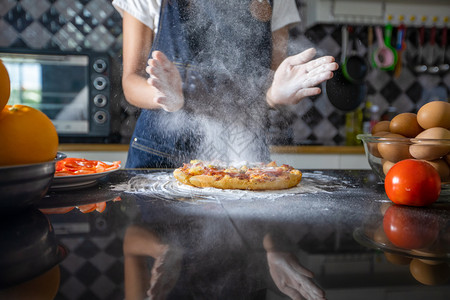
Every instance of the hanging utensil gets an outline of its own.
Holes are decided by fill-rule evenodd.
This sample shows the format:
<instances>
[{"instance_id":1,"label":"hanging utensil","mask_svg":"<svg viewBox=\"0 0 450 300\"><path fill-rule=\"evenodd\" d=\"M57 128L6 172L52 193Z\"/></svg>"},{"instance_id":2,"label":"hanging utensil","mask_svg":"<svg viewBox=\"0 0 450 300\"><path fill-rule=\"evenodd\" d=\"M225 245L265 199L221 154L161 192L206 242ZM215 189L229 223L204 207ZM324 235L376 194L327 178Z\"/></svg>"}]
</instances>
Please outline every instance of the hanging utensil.
<instances>
[{"instance_id":1,"label":"hanging utensil","mask_svg":"<svg viewBox=\"0 0 450 300\"><path fill-rule=\"evenodd\" d=\"M352 27L349 26L347 29L352 38L350 49L350 56L345 56L344 61L342 67L342 71L346 79L353 83L362 83L366 76L368 69L367 64L363 57L358 55L356 46L358 39L356 30Z\"/></svg>"},{"instance_id":2,"label":"hanging utensil","mask_svg":"<svg viewBox=\"0 0 450 300\"><path fill-rule=\"evenodd\" d=\"M448 63L446 63L446 55L447 37L447 27L443 27L442 32L441 44L442 50L441 62L439 65L439 72L441 73L445 73L449 71L450 67Z\"/></svg>"},{"instance_id":3,"label":"hanging utensil","mask_svg":"<svg viewBox=\"0 0 450 300\"><path fill-rule=\"evenodd\" d=\"M396 52L390 44L390 40L391 40L390 36L387 38L383 38L383 35L381 27L377 26L375 29L377 40L377 48L374 52L372 57L375 66L383 70L390 70L394 67L397 60ZM393 29L388 29L387 32L391 34Z\"/></svg>"},{"instance_id":4,"label":"hanging utensil","mask_svg":"<svg viewBox=\"0 0 450 300\"><path fill-rule=\"evenodd\" d=\"M372 26L368 26L368 43L367 41L368 47L368 55L367 57L370 62L373 54L373 28ZM374 67L375 67L372 62L369 66Z\"/></svg>"},{"instance_id":5,"label":"hanging utensil","mask_svg":"<svg viewBox=\"0 0 450 300\"><path fill-rule=\"evenodd\" d=\"M397 41L396 45L398 60L396 66L395 65L394 75L397 79L400 75L402 71L402 67L403 53L406 48L405 37L406 39L406 26L402 23L397 29Z\"/></svg>"},{"instance_id":6,"label":"hanging utensil","mask_svg":"<svg viewBox=\"0 0 450 300\"><path fill-rule=\"evenodd\" d=\"M425 63L424 65L423 58L423 49L425 33L425 27L423 26L419 29L418 40L418 57L417 64L414 68L414 71L417 73L423 73L427 71L427 67Z\"/></svg>"},{"instance_id":7,"label":"hanging utensil","mask_svg":"<svg viewBox=\"0 0 450 300\"><path fill-rule=\"evenodd\" d=\"M367 88L365 84L352 83L343 75L342 67L334 72L334 76L326 82L326 93L331 104L338 109L344 111L351 111L357 108L365 98L367 93ZM341 37L342 41L341 50L341 56L340 60L341 66L346 61L347 55L348 33L347 26L342 26L341 31Z\"/></svg>"},{"instance_id":8,"label":"hanging utensil","mask_svg":"<svg viewBox=\"0 0 450 300\"><path fill-rule=\"evenodd\" d=\"M436 33L436 26L433 26L431 29L430 42L431 49L432 53L431 52L431 57L430 61L431 61L430 65L427 70L429 74L437 74L439 71L439 66L437 65L436 58Z\"/></svg>"}]
</instances>

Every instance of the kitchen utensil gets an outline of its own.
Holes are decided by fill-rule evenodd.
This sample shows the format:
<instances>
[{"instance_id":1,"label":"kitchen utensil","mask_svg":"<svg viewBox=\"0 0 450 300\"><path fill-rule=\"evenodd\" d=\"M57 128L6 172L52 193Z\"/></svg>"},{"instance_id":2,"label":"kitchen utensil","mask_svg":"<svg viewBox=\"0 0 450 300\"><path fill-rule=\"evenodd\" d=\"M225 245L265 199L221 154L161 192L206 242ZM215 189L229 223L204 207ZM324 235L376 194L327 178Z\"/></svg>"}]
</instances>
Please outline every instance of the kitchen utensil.
<instances>
[{"instance_id":1,"label":"kitchen utensil","mask_svg":"<svg viewBox=\"0 0 450 300\"><path fill-rule=\"evenodd\" d=\"M47 192L50 186L54 176L56 161L63 159L67 156L62 153L58 153L55 159L47 162L32 164L0 167L0 214L7 213L28 207L34 204L42 198Z\"/></svg>"},{"instance_id":2,"label":"kitchen utensil","mask_svg":"<svg viewBox=\"0 0 450 300\"><path fill-rule=\"evenodd\" d=\"M358 107L362 102L365 98L367 93L367 88L365 84L361 84L353 83L347 80L343 74L341 69L338 69L334 74L333 78L327 81L326 86L326 93L331 104L338 109L344 111L352 111Z\"/></svg>"},{"instance_id":3,"label":"kitchen utensil","mask_svg":"<svg viewBox=\"0 0 450 300\"><path fill-rule=\"evenodd\" d=\"M444 27L442 30L442 34L441 43L442 51L441 62L439 65L439 72L441 73L445 73L449 71L450 67L448 63L446 63L446 55L447 37L447 27Z\"/></svg>"},{"instance_id":4,"label":"kitchen utensil","mask_svg":"<svg viewBox=\"0 0 450 300\"><path fill-rule=\"evenodd\" d=\"M363 57L359 56L357 52L356 46L358 40L357 36L357 32L354 31L352 27L348 27L348 31L352 36L352 40L350 50L351 52L349 57L345 56L343 61L342 67L342 71L346 79L347 79L351 82L356 83L362 83L366 76L368 69L367 64Z\"/></svg>"},{"instance_id":5,"label":"kitchen utensil","mask_svg":"<svg viewBox=\"0 0 450 300\"><path fill-rule=\"evenodd\" d=\"M384 39L381 27L377 26L375 29L377 40L377 49L374 51L373 56L374 65L379 68L383 70L391 70L394 68L397 61L397 54L395 50L390 44L392 31L392 25L387 25L385 29L385 35Z\"/></svg>"},{"instance_id":6,"label":"kitchen utensil","mask_svg":"<svg viewBox=\"0 0 450 300\"><path fill-rule=\"evenodd\" d=\"M402 67L403 53L406 47L405 39L406 35L406 28L404 24L402 24L398 27L397 32L397 43L396 45L398 60L394 70L394 75L397 79L400 75L402 71Z\"/></svg>"},{"instance_id":7,"label":"kitchen utensil","mask_svg":"<svg viewBox=\"0 0 450 300\"><path fill-rule=\"evenodd\" d=\"M368 57L369 61L371 60L373 53L373 28L372 26L368 26L368 35L367 39L368 39L367 43L368 45L367 49L368 53ZM368 63L368 67L375 67L373 64L373 63L369 64Z\"/></svg>"},{"instance_id":8,"label":"kitchen utensil","mask_svg":"<svg viewBox=\"0 0 450 300\"><path fill-rule=\"evenodd\" d=\"M430 39L431 53L430 65L427 70L429 74L437 74L439 71L439 66L437 65L436 58L436 33L436 26L433 26L431 29Z\"/></svg>"},{"instance_id":9,"label":"kitchen utensil","mask_svg":"<svg viewBox=\"0 0 450 300\"><path fill-rule=\"evenodd\" d=\"M54 230L46 216L37 209L25 209L18 214L8 215L3 217L0 223L0 235L2 238L2 247L0 247L0 289L18 284L32 279L46 272L53 267L60 263L67 257L68 249L57 241ZM36 298L42 299L40 296Z\"/></svg>"},{"instance_id":10,"label":"kitchen utensil","mask_svg":"<svg viewBox=\"0 0 450 300\"><path fill-rule=\"evenodd\" d=\"M424 63L423 58L423 50L425 31L425 27L423 26L419 29L418 40L418 59L417 64L414 68L414 71L417 73L423 73L427 71L427 67Z\"/></svg>"}]
</instances>

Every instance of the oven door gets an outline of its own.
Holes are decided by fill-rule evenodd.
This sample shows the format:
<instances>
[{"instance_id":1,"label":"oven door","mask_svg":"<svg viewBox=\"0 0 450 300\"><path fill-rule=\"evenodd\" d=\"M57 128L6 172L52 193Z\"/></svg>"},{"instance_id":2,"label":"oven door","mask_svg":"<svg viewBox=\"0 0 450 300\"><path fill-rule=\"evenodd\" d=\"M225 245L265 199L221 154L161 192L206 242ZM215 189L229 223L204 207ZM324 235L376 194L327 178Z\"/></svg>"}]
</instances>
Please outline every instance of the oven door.
<instances>
[{"instance_id":1,"label":"oven door","mask_svg":"<svg viewBox=\"0 0 450 300\"><path fill-rule=\"evenodd\" d=\"M81 137L92 136L108 136L110 127L109 116L109 83L107 70L108 64L107 56L102 56L92 53L81 53L49 52L45 51L39 52L26 51L22 52L0 51L0 57L7 69L11 79L11 94L8 105L19 104L31 106L44 112L53 122L60 136L77 136Z\"/></svg>"}]
</instances>

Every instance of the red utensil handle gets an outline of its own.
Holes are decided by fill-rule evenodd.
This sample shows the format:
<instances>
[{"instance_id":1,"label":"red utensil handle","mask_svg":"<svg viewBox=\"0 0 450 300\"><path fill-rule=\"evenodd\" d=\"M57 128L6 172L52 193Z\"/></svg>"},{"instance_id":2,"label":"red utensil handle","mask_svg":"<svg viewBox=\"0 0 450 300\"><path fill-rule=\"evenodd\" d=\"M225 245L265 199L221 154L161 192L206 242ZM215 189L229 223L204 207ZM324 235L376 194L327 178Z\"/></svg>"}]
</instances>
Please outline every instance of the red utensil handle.
<instances>
[{"instance_id":1,"label":"red utensil handle","mask_svg":"<svg viewBox=\"0 0 450 300\"><path fill-rule=\"evenodd\" d=\"M435 45L436 35L436 28L434 25L431 29L430 41L430 45Z\"/></svg>"},{"instance_id":2,"label":"red utensil handle","mask_svg":"<svg viewBox=\"0 0 450 300\"><path fill-rule=\"evenodd\" d=\"M419 30L419 44L422 45L424 44L425 31L425 27L423 25Z\"/></svg>"},{"instance_id":3,"label":"red utensil handle","mask_svg":"<svg viewBox=\"0 0 450 300\"><path fill-rule=\"evenodd\" d=\"M447 42L447 27L444 27L442 30L442 35L441 46L444 47L446 46Z\"/></svg>"}]
</instances>

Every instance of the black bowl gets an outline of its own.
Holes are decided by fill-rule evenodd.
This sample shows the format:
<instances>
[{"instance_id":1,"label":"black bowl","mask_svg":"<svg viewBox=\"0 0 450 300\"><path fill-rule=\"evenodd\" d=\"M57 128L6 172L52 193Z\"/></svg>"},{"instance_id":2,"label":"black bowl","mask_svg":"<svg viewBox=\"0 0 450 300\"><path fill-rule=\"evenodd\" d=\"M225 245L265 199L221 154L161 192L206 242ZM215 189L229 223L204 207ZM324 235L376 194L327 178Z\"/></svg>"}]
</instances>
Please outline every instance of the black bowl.
<instances>
[{"instance_id":1,"label":"black bowl","mask_svg":"<svg viewBox=\"0 0 450 300\"><path fill-rule=\"evenodd\" d=\"M66 158L66 155L58 152L56 158L50 161L41 163L10 166L0 167L0 214L9 213L13 211L22 209L32 205L41 199L47 192L54 177L56 161Z\"/></svg>"},{"instance_id":2,"label":"black bowl","mask_svg":"<svg viewBox=\"0 0 450 300\"><path fill-rule=\"evenodd\" d=\"M0 289L1 289L27 281L44 273L60 263L68 255L68 250L61 244L57 240L52 225L46 216L37 209L31 207L17 213L2 217L0 223L0 236L2 240L0 250Z\"/></svg>"}]
</instances>

